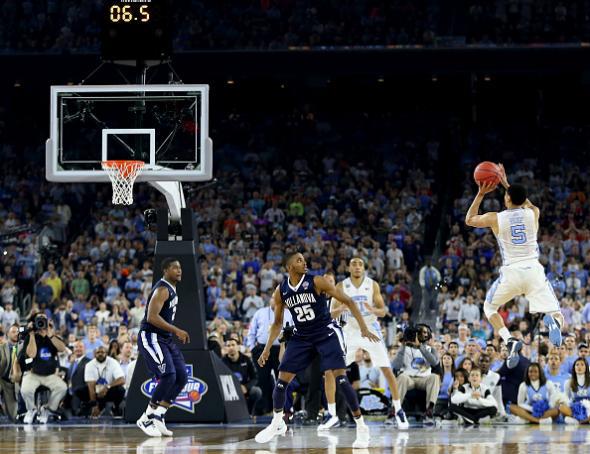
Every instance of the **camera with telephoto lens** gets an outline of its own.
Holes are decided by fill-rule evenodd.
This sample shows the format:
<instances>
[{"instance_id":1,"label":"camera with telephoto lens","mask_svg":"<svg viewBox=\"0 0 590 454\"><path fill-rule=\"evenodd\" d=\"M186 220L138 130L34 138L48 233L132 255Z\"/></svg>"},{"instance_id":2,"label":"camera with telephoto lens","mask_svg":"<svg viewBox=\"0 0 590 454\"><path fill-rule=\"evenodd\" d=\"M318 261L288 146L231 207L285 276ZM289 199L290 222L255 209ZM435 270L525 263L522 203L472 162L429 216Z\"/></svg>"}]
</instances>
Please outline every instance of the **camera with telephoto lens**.
<instances>
[{"instance_id":1,"label":"camera with telephoto lens","mask_svg":"<svg viewBox=\"0 0 590 454\"><path fill-rule=\"evenodd\" d=\"M294 325L291 325L287 322L284 328L283 328L281 337L279 338L279 342L282 343L286 343L292 338L295 327Z\"/></svg>"},{"instance_id":2,"label":"camera with telephoto lens","mask_svg":"<svg viewBox=\"0 0 590 454\"><path fill-rule=\"evenodd\" d=\"M19 340L24 341L30 332L37 332L48 328L48 318L40 314L38 314L31 320L33 325L29 328L22 326L19 329Z\"/></svg>"},{"instance_id":3,"label":"camera with telephoto lens","mask_svg":"<svg viewBox=\"0 0 590 454\"><path fill-rule=\"evenodd\" d=\"M415 326L409 326L404 330L403 335L402 341L408 343L414 343L417 339L419 343L424 343L429 341L432 337L432 331L429 325L423 324L419 324Z\"/></svg>"}]
</instances>

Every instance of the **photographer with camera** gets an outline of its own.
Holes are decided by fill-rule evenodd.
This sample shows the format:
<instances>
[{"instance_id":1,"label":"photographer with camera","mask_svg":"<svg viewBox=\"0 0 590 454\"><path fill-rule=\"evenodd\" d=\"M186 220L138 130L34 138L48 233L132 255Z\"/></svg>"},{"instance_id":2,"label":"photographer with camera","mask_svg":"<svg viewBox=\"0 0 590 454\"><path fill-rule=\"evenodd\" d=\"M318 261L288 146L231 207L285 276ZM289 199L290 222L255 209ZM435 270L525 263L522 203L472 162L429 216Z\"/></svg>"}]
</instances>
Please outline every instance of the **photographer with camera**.
<instances>
[{"instance_id":1,"label":"photographer with camera","mask_svg":"<svg viewBox=\"0 0 590 454\"><path fill-rule=\"evenodd\" d=\"M430 347L427 343L432 337L432 331L428 325L421 324L414 327L410 326L404 331L402 345L393 361L392 367L396 370L402 370L402 373L397 377L401 402L403 403L407 391L414 389L426 390L426 411L424 416L427 420L431 420L433 416L433 411L440 388L440 376L431 370L439 365L439 358L434 348Z\"/></svg>"},{"instance_id":2,"label":"photographer with camera","mask_svg":"<svg viewBox=\"0 0 590 454\"><path fill-rule=\"evenodd\" d=\"M31 424L35 418L37 411L35 400L36 390L41 386L47 387L50 391L48 405L40 408L38 418L39 422L47 423L50 411L55 412L58 408L67 391L67 385L56 373L59 366L58 353L66 350L66 346L62 339L55 335L53 324L44 314L37 314L32 317L23 333L24 337L24 343L21 353L24 359L24 363L27 369L24 373L21 386L21 392L26 405L27 412L24 419L25 424Z\"/></svg>"}]
</instances>

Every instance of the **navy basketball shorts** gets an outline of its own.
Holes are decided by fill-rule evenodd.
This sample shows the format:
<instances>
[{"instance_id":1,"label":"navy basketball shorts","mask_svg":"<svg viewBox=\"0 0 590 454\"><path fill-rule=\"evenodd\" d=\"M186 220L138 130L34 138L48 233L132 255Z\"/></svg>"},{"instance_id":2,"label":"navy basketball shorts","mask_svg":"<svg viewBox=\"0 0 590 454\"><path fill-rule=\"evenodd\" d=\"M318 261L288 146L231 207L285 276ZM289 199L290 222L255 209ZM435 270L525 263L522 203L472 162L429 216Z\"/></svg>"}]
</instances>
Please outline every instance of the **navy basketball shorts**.
<instances>
[{"instance_id":1,"label":"navy basketball shorts","mask_svg":"<svg viewBox=\"0 0 590 454\"><path fill-rule=\"evenodd\" d=\"M296 334L288 341L284 355L278 370L296 374L305 369L310 365L316 353L320 355L320 367L322 371L338 369L346 369L345 358L346 354L344 344L342 331L340 327L332 325L328 325L326 333L320 336L303 336Z\"/></svg>"},{"instance_id":2,"label":"navy basketball shorts","mask_svg":"<svg viewBox=\"0 0 590 454\"><path fill-rule=\"evenodd\" d=\"M162 336L155 333L140 330L138 337L138 348L146 361L148 369L158 378L166 374L174 373L178 370L186 370L185 361L180 349L171 336L167 337Z\"/></svg>"}]
</instances>

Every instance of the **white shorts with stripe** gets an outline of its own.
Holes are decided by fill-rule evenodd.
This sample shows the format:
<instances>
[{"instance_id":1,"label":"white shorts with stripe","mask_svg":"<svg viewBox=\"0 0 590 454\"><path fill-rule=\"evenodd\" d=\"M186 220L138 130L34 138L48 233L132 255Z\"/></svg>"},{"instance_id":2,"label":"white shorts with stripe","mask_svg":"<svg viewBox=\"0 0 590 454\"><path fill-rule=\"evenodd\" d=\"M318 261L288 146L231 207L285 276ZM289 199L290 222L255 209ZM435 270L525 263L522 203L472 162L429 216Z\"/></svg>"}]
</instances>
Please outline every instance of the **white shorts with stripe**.
<instances>
[{"instance_id":1,"label":"white shorts with stripe","mask_svg":"<svg viewBox=\"0 0 590 454\"><path fill-rule=\"evenodd\" d=\"M543 266L536 260L528 260L501 267L499 277L492 285L488 291L486 297L485 304L497 311L502 306L517 296L524 294L529 302L529 313L550 313L560 311L559 302L548 279L546 278Z\"/></svg>"},{"instance_id":2,"label":"white shorts with stripe","mask_svg":"<svg viewBox=\"0 0 590 454\"><path fill-rule=\"evenodd\" d=\"M346 362L347 366L354 362L356 352L359 348L367 351L370 355L373 366L381 368L382 367L392 368L390 363L384 341L372 342L366 338L362 337L359 330L354 328L349 328L349 325L346 325L343 330L344 334L344 339L346 346ZM381 334L374 329L370 329L373 334L379 335Z\"/></svg>"}]
</instances>

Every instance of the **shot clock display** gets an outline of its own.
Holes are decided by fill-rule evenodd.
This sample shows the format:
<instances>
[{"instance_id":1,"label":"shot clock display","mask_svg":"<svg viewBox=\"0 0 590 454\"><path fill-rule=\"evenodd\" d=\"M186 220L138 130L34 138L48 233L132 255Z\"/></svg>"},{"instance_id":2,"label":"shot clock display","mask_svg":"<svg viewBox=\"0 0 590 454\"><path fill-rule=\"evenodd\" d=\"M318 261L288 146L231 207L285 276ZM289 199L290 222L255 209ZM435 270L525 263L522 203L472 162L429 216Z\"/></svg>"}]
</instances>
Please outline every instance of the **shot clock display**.
<instances>
[{"instance_id":1,"label":"shot clock display","mask_svg":"<svg viewBox=\"0 0 590 454\"><path fill-rule=\"evenodd\" d=\"M102 55L105 60L162 60L170 56L171 50L171 43L169 17L169 0L112 0L103 2L103 8Z\"/></svg>"}]
</instances>

